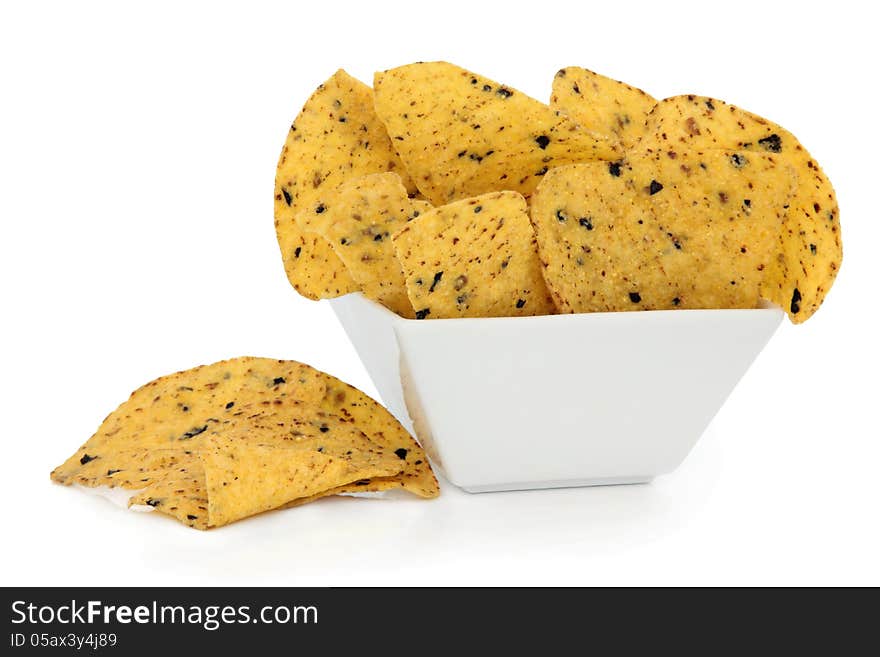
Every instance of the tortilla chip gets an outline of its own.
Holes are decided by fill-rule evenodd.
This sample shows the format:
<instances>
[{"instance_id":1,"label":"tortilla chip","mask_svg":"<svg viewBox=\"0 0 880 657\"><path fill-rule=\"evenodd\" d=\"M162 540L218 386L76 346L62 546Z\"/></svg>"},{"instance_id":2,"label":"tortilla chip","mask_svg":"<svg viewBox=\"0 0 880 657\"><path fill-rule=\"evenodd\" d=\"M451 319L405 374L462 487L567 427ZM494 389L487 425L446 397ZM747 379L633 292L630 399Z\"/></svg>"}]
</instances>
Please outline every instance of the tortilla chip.
<instances>
[{"instance_id":1,"label":"tortilla chip","mask_svg":"<svg viewBox=\"0 0 880 657\"><path fill-rule=\"evenodd\" d=\"M392 170L404 177L404 184L415 190L391 145L387 133L373 110L373 94L368 86L339 70L315 91L292 124L280 156L276 173L274 202L276 232L288 279L299 293L311 299L332 298L354 291L358 288L329 245L320 236L308 233L308 218L319 213L323 200L348 178Z\"/></svg>"},{"instance_id":2,"label":"tortilla chip","mask_svg":"<svg viewBox=\"0 0 880 657\"><path fill-rule=\"evenodd\" d=\"M200 453L205 467L210 526L221 526L242 518L279 507L294 500L321 495L332 489L369 477L396 475L404 468L399 458L368 440L363 433L341 422L332 432L281 446L249 431L236 435L213 436ZM336 437L335 449L328 444L334 432L346 432Z\"/></svg>"},{"instance_id":3,"label":"tortilla chip","mask_svg":"<svg viewBox=\"0 0 880 657\"><path fill-rule=\"evenodd\" d=\"M331 414L317 408L303 411L303 415L292 416L276 413L260 415L242 429L233 430L231 434L214 432L207 436L197 452L188 452L161 477L131 498L129 505L147 505L192 527L202 529L220 526L241 518L234 517L238 510L260 508L256 513L282 506L286 508L343 491L335 478L342 471L336 465L330 472L327 488L315 487L323 481L318 473L312 473L305 481L272 481L267 474L258 481L244 477L227 483L218 499L212 497L209 504L208 476L215 478L222 475L212 470L220 463L224 463L223 471L227 473L231 466L227 461L234 456L243 462L241 467L251 474L265 470L247 470L254 467L253 459L260 459L277 449L275 472L295 470L316 461L306 452L312 451L347 463L359 483L369 477L397 475L404 467L398 456L370 440L346 418ZM252 495L249 500L238 500L236 496L246 494L250 486ZM208 467L204 463L207 454L212 454L221 460L207 459Z\"/></svg>"},{"instance_id":4,"label":"tortilla chip","mask_svg":"<svg viewBox=\"0 0 880 657\"><path fill-rule=\"evenodd\" d=\"M399 475L383 478L373 478L368 481L361 480L334 492L362 492L387 490L393 488L401 488L426 499L439 496L439 485L423 449L387 409L358 389L330 375L325 375L326 392L320 406L325 411L346 418L366 434L369 440L380 445L403 462L404 469Z\"/></svg>"},{"instance_id":5,"label":"tortilla chip","mask_svg":"<svg viewBox=\"0 0 880 657\"><path fill-rule=\"evenodd\" d=\"M350 180L341 186L332 199L330 207L313 226L331 245L365 296L376 301L403 317L414 318L414 312L406 294L405 281L391 243L391 236L411 219L419 215L427 203L423 201L411 201L399 177L393 173L380 173Z\"/></svg>"},{"instance_id":6,"label":"tortilla chip","mask_svg":"<svg viewBox=\"0 0 880 657\"><path fill-rule=\"evenodd\" d=\"M833 188L816 161L792 134L777 124L719 100L695 95L670 97L660 102L648 117L647 133L642 142L642 146L659 150L685 148L701 150L720 148L771 154L779 163L793 166L799 178L798 188L790 200L780 236L779 257L773 260L762 286L762 296L785 309L793 323L802 323L816 312L833 283L842 260L842 248L839 219L839 209Z\"/></svg>"},{"instance_id":7,"label":"tortilla chip","mask_svg":"<svg viewBox=\"0 0 880 657\"><path fill-rule=\"evenodd\" d=\"M561 112L575 121L583 128L611 140L618 140L625 149L630 147L644 135L646 128L646 117L658 101L640 89L580 67L567 67L558 71L554 79L550 105L551 109Z\"/></svg>"},{"instance_id":8,"label":"tortilla chip","mask_svg":"<svg viewBox=\"0 0 880 657\"><path fill-rule=\"evenodd\" d=\"M185 447L175 448L119 448L115 446L111 449L112 463L106 458L107 450L101 449L102 457L86 460L86 455L98 450L85 451L80 458L83 462L69 463L69 470L57 469L52 478L61 483L73 483L89 487L105 486L132 489L141 489L162 478L169 472L188 460L194 451Z\"/></svg>"},{"instance_id":9,"label":"tortilla chip","mask_svg":"<svg viewBox=\"0 0 880 657\"><path fill-rule=\"evenodd\" d=\"M407 293L418 318L499 317L553 314L554 307L542 277L534 233L530 224L525 199L517 192L495 192L436 208L410 222L393 237L394 248L406 277Z\"/></svg>"},{"instance_id":10,"label":"tortilla chip","mask_svg":"<svg viewBox=\"0 0 880 657\"><path fill-rule=\"evenodd\" d=\"M756 308L763 272L773 258L785 205L797 180L793 171L765 155L721 151L693 152L677 150L656 154L635 154L622 163L590 163L560 168L549 173L532 198L532 215L545 277L560 311L568 313L686 308Z\"/></svg>"},{"instance_id":11,"label":"tortilla chip","mask_svg":"<svg viewBox=\"0 0 880 657\"><path fill-rule=\"evenodd\" d=\"M129 500L129 506L142 505L150 506L158 512L176 519L187 526L204 530L209 528L208 501L205 485L205 469L200 454L191 453L177 467L168 471L165 475L134 495Z\"/></svg>"},{"instance_id":12,"label":"tortilla chip","mask_svg":"<svg viewBox=\"0 0 880 657\"><path fill-rule=\"evenodd\" d=\"M404 481L386 484L407 488L423 496L431 496L424 483L430 477L437 495L436 481L419 446L382 406L335 378L301 363L246 357L203 366L163 377L142 387L106 419L94 436L51 475L58 483L118 487L137 491L129 504L146 504L193 527L203 529L232 521L242 508L266 510L269 503L280 506L298 499L334 494L365 480L378 481L399 475ZM247 479L255 492L253 501L233 498L246 488L227 482L234 492L221 494L217 517L210 516L212 500L208 481L227 481L211 468L221 467L228 473L232 456L259 461L261 470L252 463L240 464L247 476L264 473L258 481ZM300 480L270 480L270 476L302 472L313 465L321 469ZM264 460L273 449L283 462L266 469ZM402 445L413 453L413 465L399 452Z\"/></svg>"},{"instance_id":13,"label":"tortilla chip","mask_svg":"<svg viewBox=\"0 0 880 657\"><path fill-rule=\"evenodd\" d=\"M617 145L578 128L574 122L519 91L445 62L409 64L375 75L375 109L385 125L395 147L419 190L435 205L494 191L512 190L529 195L549 168L568 163L597 159L613 159L619 156Z\"/></svg>"},{"instance_id":14,"label":"tortilla chip","mask_svg":"<svg viewBox=\"0 0 880 657\"><path fill-rule=\"evenodd\" d=\"M198 450L206 433L240 422L246 413L245 404L265 411L295 402L312 406L324 396L323 373L301 363L249 357L216 362L162 377L143 386L106 418L95 434L63 464L52 472L52 479L60 483L78 482L87 485L121 485L129 476L129 463L119 458L141 449L142 459L155 459L172 453L145 454L157 450ZM110 470L117 470L113 475L97 476ZM144 485L122 485L126 488L142 488Z\"/></svg>"}]
</instances>

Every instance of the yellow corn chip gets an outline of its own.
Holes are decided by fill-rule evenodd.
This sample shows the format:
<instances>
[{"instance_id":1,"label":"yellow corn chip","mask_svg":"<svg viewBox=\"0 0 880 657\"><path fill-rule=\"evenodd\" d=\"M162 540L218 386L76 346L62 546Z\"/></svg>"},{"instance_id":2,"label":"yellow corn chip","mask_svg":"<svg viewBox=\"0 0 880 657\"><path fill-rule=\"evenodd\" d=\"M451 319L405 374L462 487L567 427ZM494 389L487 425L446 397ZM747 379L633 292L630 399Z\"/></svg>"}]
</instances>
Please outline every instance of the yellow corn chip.
<instances>
[{"instance_id":1,"label":"yellow corn chip","mask_svg":"<svg viewBox=\"0 0 880 657\"><path fill-rule=\"evenodd\" d=\"M548 170L561 164L596 159L613 159L619 156L616 145L578 128L574 122L519 91L446 62L434 62L408 65L376 74L374 83L376 109L415 184L428 200L436 205L492 191L511 190L529 194Z\"/></svg>"},{"instance_id":2,"label":"yellow corn chip","mask_svg":"<svg viewBox=\"0 0 880 657\"><path fill-rule=\"evenodd\" d=\"M579 67L567 67L558 71L554 79L550 108L561 112L575 121L582 127L596 134L619 140L624 148L630 147L641 138L645 131L646 117L658 101L640 89Z\"/></svg>"},{"instance_id":3,"label":"yellow corn chip","mask_svg":"<svg viewBox=\"0 0 880 657\"><path fill-rule=\"evenodd\" d=\"M326 412L346 418L365 433L369 440L382 446L386 452L390 452L403 462L404 468L400 474L390 477L361 480L334 492L358 492L387 490L398 487L424 498L432 498L439 495L439 485L422 448L388 411L374 400L359 390L330 375L325 375L325 396L320 405Z\"/></svg>"},{"instance_id":4,"label":"yellow corn chip","mask_svg":"<svg viewBox=\"0 0 880 657\"><path fill-rule=\"evenodd\" d=\"M86 485L118 485L130 481L124 488L140 488L156 479L152 474L146 483L140 473L131 474L128 461L121 463L120 457L126 457L134 450L140 450L142 466L164 472L163 466L150 466L157 458L174 458L174 450L193 451L198 449L206 433L239 422L254 412L251 407L263 411L275 409L294 403L313 405L323 398L325 390L323 373L298 362L246 357L214 363L161 377L139 388L115 411L106 418L95 434L73 456L52 472L52 478L61 483L77 482ZM112 452L114 463L108 463L107 451ZM111 470L117 471L110 475L105 474Z\"/></svg>"},{"instance_id":5,"label":"yellow corn chip","mask_svg":"<svg viewBox=\"0 0 880 657\"><path fill-rule=\"evenodd\" d=\"M91 453L98 453L94 448L84 452L77 461L66 464L66 468L59 467L53 474L53 479L62 483L73 483L90 487L104 486L131 489L140 489L164 477L166 473L177 468L182 463L186 463L193 454L192 448L184 447L154 448L119 448L114 444L109 451L112 453L112 462L108 463L107 458L91 457ZM101 449L102 453L106 454L108 450Z\"/></svg>"},{"instance_id":6,"label":"yellow corn chip","mask_svg":"<svg viewBox=\"0 0 880 657\"><path fill-rule=\"evenodd\" d=\"M427 204L423 201L411 201L399 177L393 173L381 173L353 179L342 185L332 199L329 210L313 223L313 228L329 242L363 293L403 317L414 318L414 312L407 296L403 274L392 247L391 236L411 219L419 215Z\"/></svg>"},{"instance_id":7,"label":"yellow corn chip","mask_svg":"<svg viewBox=\"0 0 880 657\"><path fill-rule=\"evenodd\" d=\"M318 495L334 488L368 477L393 475L402 471L403 463L392 453L384 452L359 433L355 440L349 440L348 453L334 454L328 453L317 447L318 441L282 446L261 443L250 434L212 437L201 453L205 467L210 526L220 526L265 511L275 509L293 500Z\"/></svg>"},{"instance_id":8,"label":"yellow corn chip","mask_svg":"<svg viewBox=\"0 0 880 657\"><path fill-rule=\"evenodd\" d=\"M436 208L410 222L393 237L394 248L405 274L408 295L418 318L495 317L552 314L554 308L541 274L534 233L530 224L525 199L517 192L495 192Z\"/></svg>"},{"instance_id":9,"label":"yellow corn chip","mask_svg":"<svg viewBox=\"0 0 880 657\"><path fill-rule=\"evenodd\" d=\"M322 200L347 178L391 170L398 172L405 180L405 184L412 186L373 108L373 94L368 86L339 70L313 93L292 125L281 153L276 173L274 204L276 232L288 278L298 292L311 299L330 298L355 291L357 287L329 245L319 236L307 232L309 218L323 211Z\"/></svg>"},{"instance_id":10,"label":"yellow corn chip","mask_svg":"<svg viewBox=\"0 0 880 657\"><path fill-rule=\"evenodd\" d=\"M186 459L182 461L173 469L168 470L165 475L131 497L128 506L143 505L152 507L162 514L170 516L191 527L204 530L210 527L208 512L208 500L205 485L205 469L200 455L190 452Z\"/></svg>"},{"instance_id":11,"label":"yellow corn chip","mask_svg":"<svg viewBox=\"0 0 880 657\"><path fill-rule=\"evenodd\" d=\"M373 442L348 419L317 409L304 410L302 416L273 413L257 416L246 428L232 431L233 439L218 433L212 433L200 443L199 452L186 452L158 479L132 497L128 505L147 505L195 529L207 529L232 522L237 509L263 507L253 513L280 507L291 508L330 495L353 491L378 490L401 486L388 477L402 472L406 464L386 445ZM312 473L307 482L276 482L275 498L267 498L266 479L256 482L249 480L245 473L253 473L254 462L248 462L248 456L255 458L264 456L274 449L292 448L309 450L349 462L350 467L364 467L358 472L359 478L350 485L331 486L336 480L325 481L326 488L316 488L316 482L321 482L320 473ZM209 505L206 475L219 461L213 460L207 470L203 462L206 453L216 453L218 447L235 443L229 451L245 461L242 471L218 504ZM288 462L278 464L278 468L300 468L304 462L312 463L317 457L280 450L275 456ZM235 496L245 494L248 486L262 486L262 497L239 501ZM221 511L209 517L209 507ZM351 462L353 453L361 460ZM377 461L381 466L377 471L374 466Z\"/></svg>"},{"instance_id":12,"label":"yellow corn chip","mask_svg":"<svg viewBox=\"0 0 880 657\"><path fill-rule=\"evenodd\" d=\"M648 117L647 133L642 142L643 147L660 150L685 148L701 150L716 148L767 153L779 162L791 165L798 173L799 183L783 221L778 258L774 259L762 285L762 295L785 309L794 323L801 323L816 312L833 283L842 260L842 248L839 219L839 209L831 183L809 153L792 134L777 124L719 100L692 95L668 98L660 102Z\"/></svg>"},{"instance_id":13,"label":"yellow corn chip","mask_svg":"<svg viewBox=\"0 0 880 657\"><path fill-rule=\"evenodd\" d=\"M533 195L531 209L546 281L561 312L617 311L682 308L756 308L763 273L774 254L782 215L796 179L794 172L765 154L718 151L694 152L677 150L656 154L634 154L623 163L589 163L559 168L548 175Z\"/></svg>"},{"instance_id":14,"label":"yellow corn chip","mask_svg":"<svg viewBox=\"0 0 880 657\"><path fill-rule=\"evenodd\" d=\"M301 363L246 357L199 367L160 378L140 388L103 422L96 434L61 466L52 472L53 480L66 484L119 487L137 491L129 504L146 504L192 527L203 529L235 520L241 509L267 509L295 502L372 485L374 491L399 485L427 498L438 493L437 483L420 447L382 406L337 379ZM235 468L228 461L233 456L250 461L239 464L243 474L229 476L261 476L247 484L230 484L224 476ZM226 481L232 488L217 498L217 516L210 516L213 501L207 481ZM271 476L305 472L303 479L270 481ZM273 449L282 461L267 469L265 460ZM236 499L253 489L253 500Z\"/></svg>"}]
</instances>

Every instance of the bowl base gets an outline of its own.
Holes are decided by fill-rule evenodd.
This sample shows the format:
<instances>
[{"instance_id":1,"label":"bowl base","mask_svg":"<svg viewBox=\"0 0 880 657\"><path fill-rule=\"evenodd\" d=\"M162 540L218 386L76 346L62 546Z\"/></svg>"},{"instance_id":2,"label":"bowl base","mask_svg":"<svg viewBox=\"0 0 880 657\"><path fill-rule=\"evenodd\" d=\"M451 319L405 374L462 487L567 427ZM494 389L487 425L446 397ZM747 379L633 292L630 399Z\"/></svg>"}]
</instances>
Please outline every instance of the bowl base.
<instances>
[{"instance_id":1,"label":"bowl base","mask_svg":"<svg viewBox=\"0 0 880 657\"><path fill-rule=\"evenodd\" d=\"M632 477L619 477L563 480L505 483L501 484L466 486L458 486L469 493L477 493L542 489L580 487L616 485L645 484L652 481L654 477L634 476Z\"/></svg>"}]
</instances>

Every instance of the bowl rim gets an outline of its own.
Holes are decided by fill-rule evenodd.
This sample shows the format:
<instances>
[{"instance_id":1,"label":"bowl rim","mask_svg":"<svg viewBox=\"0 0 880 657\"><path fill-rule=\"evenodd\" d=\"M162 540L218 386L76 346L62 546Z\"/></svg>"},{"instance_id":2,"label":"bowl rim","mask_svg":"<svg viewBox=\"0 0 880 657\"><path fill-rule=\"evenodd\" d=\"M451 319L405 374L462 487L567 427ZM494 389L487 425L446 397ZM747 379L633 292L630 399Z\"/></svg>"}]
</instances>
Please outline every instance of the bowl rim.
<instances>
[{"instance_id":1,"label":"bowl rim","mask_svg":"<svg viewBox=\"0 0 880 657\"><path fill-rule=\"evenodd\" d=\"M327 300L333 303L348 297L353 297L387 316L388 320L408 326L415 325L424 326L442 322L447 324L452 323L459 325L472 324L476 322L491 323L518 321L522 323L529 322L548 322L570 321L571 317L592 318L601 322L603 318L619 318L623 316L665 317L680 316L684 313L691 316L695 314L717 316L721 315L740 316L751 314L784 314L783 308L766 300L761 299L757 308L717 309L677 309L574 313L562 313L547 315L501 317L435 318L429 321L402 317L378 302L365 296L362 292L357 291Z\"/></svg>"}]
</instances>

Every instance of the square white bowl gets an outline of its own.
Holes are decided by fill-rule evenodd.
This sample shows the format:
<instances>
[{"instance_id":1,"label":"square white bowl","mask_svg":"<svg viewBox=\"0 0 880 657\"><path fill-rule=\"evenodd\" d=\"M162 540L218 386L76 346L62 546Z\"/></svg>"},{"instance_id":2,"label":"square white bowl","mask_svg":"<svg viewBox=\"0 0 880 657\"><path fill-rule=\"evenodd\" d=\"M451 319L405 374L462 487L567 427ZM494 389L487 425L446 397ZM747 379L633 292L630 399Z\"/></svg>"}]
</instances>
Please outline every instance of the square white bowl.
<instances>
[{"instance_id":1,"label":"square white bowl","mask_svg":"<svg viewBox=\"0 0 880 657\"><path fill-rule=\"evenodd\" d=\"M678 467L781 322L784 313L774 305L751 310L689 310L601 313L512 318L406 320L358 293L331 300L332 307L359 355L386 406L404 426L415 434L432 460L450 482L470 492L647 482Z\"/></svg>"}]
</instances>

